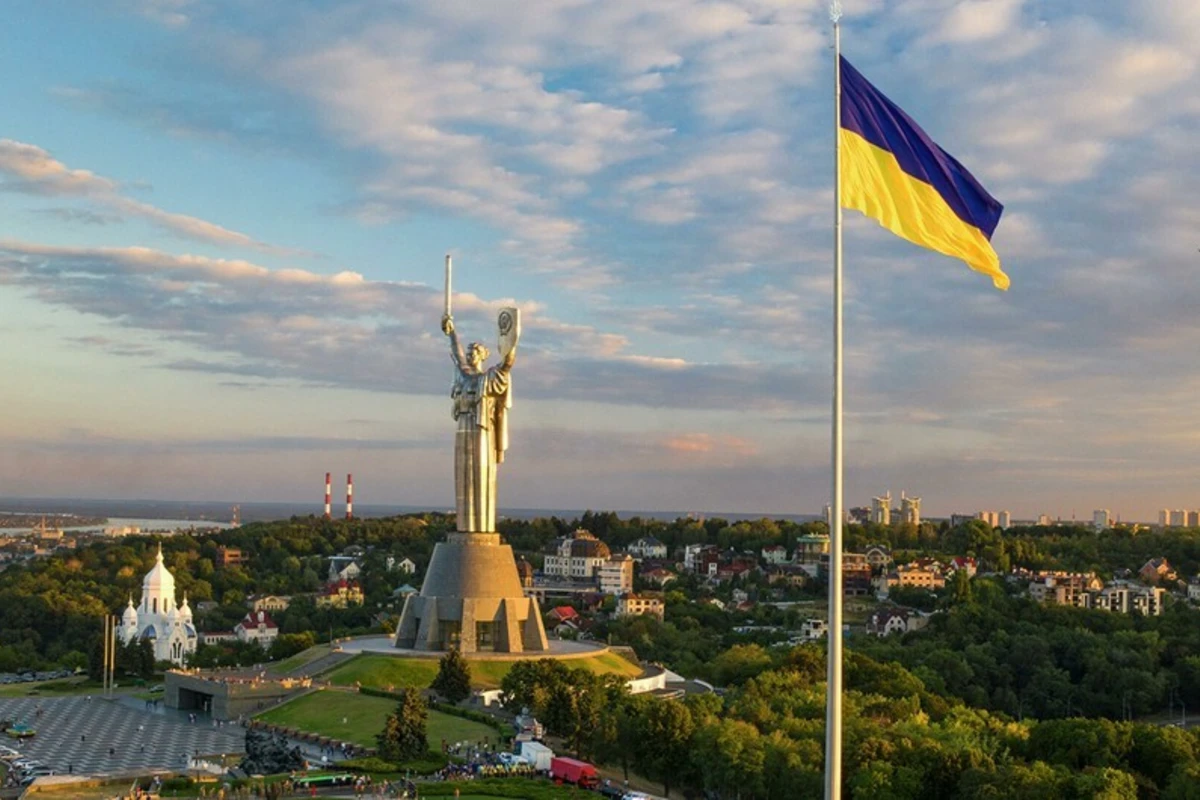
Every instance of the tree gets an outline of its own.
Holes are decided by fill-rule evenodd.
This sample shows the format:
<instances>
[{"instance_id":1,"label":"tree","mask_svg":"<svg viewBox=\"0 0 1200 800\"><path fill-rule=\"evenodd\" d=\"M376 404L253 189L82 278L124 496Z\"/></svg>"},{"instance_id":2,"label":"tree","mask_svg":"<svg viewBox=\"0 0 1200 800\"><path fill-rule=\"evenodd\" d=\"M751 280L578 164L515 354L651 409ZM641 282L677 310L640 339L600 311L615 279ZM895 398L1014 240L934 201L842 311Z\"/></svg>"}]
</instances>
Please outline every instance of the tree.
<instances>
[{"instance_id":1,"label":"tree","mask_svg":"<svg viewBox=\"0 0 1200 800\"><path fill-rule=\"evenodd\" d=\"M670 796L672 778L688 760L692 749L691 741L695 725L688 707L676 700L655 700L641 707L641 713L634 723L638 746L633 758L639 770L649 778L661 781L664 786L664 796Z\"/></svg>"},{"instance_id":2,"label":"tree","mask_svg":"<svg viewBox=\"0 0 1200 800\"><path fill-rule=\"evenodd\" d=\"M406 688L401 691L401 696L395 711L387 717L383 731L377 735L378 752L381 757L389 761L400 762L411 760L424 755L428 748L426 736L427 716L427 705L416 689Z\"/></svg>"},{"instance_id":3,"label":"tree","mask_svg":"<svg viewBox=\"0 0 1200 800\"><path fill-rule=\"evenodd\" d=\"M440 660L439 670L430 687L449 702L456 704L468 698L471 693L471 678L469 664L457 648L449 650Z\"/></svg>"}]
</instances>

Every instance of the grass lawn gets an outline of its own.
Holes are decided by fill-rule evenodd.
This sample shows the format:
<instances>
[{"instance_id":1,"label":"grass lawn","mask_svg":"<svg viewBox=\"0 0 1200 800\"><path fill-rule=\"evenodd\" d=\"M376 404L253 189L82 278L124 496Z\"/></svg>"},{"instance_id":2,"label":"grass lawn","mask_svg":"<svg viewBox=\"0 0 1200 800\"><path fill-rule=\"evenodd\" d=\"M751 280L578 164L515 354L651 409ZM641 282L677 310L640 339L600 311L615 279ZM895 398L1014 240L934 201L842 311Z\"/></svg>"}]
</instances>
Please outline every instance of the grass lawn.
<instances>
[{"instance_id":1,"label":"grass lawn","mask_svg":"<svg viewBox=\"0 0 1200 800\"><path fill-rule=\"evenodd\" d=\"M368 747L375 747L375 735L383 729L385 718L396 709L396 700L337 691L318 691L300 697L257 716L261 721L321 734ZM443 739L451 742L496 740L497 731L485 725L432 710L428 714L427 737L431 749L439 750Z\"/></svg>"},{"instance_id":2,"label":"grass lawn","mask_svg":"<svg viewBox=\"0 0 1200 800\"><path fill-rule=\"evenodd\" d=\"M19 683L0 686L0 697L17 697L92 694L100 694L102 690L102 684L88 680L84 675L79 677L40 682Z\"/></svg>"},{"instance_id":3,"label":"grass lawn","mask_svg":"<svg viewBox=\"0 0 1200 800\"><path fill-rule=\"evenodd\" d=\"M438 663L437 659L407 658L383 655L360 655L335 668L324 676L336 685L361 685L381 689L410 687L427 688L437 675ZM565 664L572 668L583 668L598 674L616 674L631 678L641 674L641 669L624 658L613 653L603 653L592 657L566 660ZM501 682L516 660L469 659L473 687L483 689L499 688Z\"/></svg>"},{"instance_id":4,"label":"grass lawn","mask_svg":"<svg viewBox=\"0 0 1200 800\"><path fill-rule=\"evenodd\" d=\"M287 674L331 653L330 645L326 644L318 644L276 663L269 664L267 668L278 674Z\"/></svg>"}]
</instances>

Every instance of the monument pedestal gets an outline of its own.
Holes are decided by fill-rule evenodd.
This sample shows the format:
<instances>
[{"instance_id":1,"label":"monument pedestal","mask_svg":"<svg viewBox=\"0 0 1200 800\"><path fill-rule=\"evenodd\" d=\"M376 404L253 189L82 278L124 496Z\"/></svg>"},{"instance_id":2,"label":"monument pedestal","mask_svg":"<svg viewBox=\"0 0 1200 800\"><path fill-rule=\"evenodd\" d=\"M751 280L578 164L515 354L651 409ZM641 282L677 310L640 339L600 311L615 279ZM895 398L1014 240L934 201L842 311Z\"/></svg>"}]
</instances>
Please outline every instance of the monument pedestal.
<instances>
[{"instance_id":1,"label":"monument pedestal","mask_svg":"<svg viewBox=\"0 0 1200 800\"><path fill-rule=\"evenodd\" d=\"M435 546L421 592L406 599L395 641L397 648L438 651L456 649L465 654L481 652L518 653L548 651L548 644L537 601L524 595L511 545L501 544L498 533L456 533L448 534L446 541Z\"/></svg>"}]
</instances>

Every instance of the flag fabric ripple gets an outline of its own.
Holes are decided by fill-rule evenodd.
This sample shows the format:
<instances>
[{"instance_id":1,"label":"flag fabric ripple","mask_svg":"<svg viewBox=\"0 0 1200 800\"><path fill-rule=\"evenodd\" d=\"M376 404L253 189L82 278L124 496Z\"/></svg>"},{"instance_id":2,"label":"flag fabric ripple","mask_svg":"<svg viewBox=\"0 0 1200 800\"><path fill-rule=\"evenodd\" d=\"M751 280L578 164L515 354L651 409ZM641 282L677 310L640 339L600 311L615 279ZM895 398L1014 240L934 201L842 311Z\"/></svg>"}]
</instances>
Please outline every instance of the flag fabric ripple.
<instances>
[{"instance_id":1,"label":"flag fabric ripple","mask_svg":"<svg viewBox=\"0 0 1200 800\"><path fill-rule=\"evenodd\" d=\"M874 87L844 57L840 57L842 97L840 123L841 206L860 211L902 238L965 262L971 268L992 278L995 287L1004 291L1011 285L990 242L1003 208L956 159L937 145L908 115Z\"/></svg>"}]
</instances>

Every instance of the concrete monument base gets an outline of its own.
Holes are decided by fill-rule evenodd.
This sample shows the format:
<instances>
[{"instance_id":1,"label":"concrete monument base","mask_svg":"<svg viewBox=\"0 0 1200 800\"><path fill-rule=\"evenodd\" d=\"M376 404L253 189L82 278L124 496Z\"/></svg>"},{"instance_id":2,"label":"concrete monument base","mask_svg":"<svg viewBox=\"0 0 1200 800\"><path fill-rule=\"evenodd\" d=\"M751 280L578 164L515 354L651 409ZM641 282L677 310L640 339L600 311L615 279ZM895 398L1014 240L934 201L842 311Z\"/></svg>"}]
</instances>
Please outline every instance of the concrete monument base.
<instances>
[{"instance_id":1,"label":"concrete monument base","mask_svg":"<svg viewBox=\"0 0 1200 800\"><path fill-rule=\"evenodd\" d=\"M516 654L546 652L549 648L537 600L524 595L511 545L501 544L498 533L450 533L445 541L435 546L421 592L406 599L394 643L394 647L422 651L441 651L456 649L465 654L491 652Z\"/></svg>"}]
</instances>

